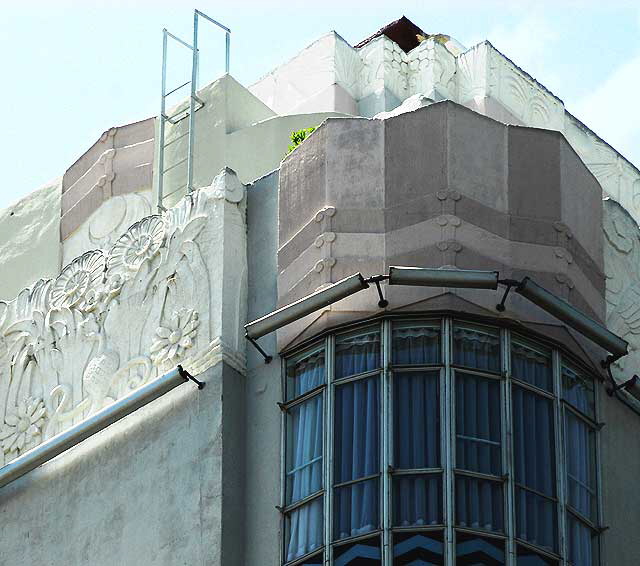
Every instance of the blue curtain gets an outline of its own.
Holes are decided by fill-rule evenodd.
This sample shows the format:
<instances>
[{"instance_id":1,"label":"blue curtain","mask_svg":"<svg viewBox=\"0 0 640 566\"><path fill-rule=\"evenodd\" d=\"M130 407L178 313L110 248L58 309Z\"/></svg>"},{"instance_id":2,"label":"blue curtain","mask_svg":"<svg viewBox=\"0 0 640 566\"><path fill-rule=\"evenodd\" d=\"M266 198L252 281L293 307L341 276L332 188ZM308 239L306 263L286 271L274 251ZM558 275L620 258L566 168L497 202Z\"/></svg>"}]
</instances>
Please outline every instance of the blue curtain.
<instances>
[{"instance_id":1,"label":"blue curtain","mask_svg":"<svg viewBox=\"0 0 640 566\"><path fill-rule=\"evenodd\" d=\"M367 331L336 337L335 356L335 379L353 375L380 368L381 364L380 347L380 332L376 329L371 329Z\"/></svg>"},{"instance_id":2,"label":"blue curtain","mask_svg":"<svg viewBox=\"0 0 640 566\"><path fill-rule=\"evenodd\" d=\"M514 386L512 391L513 415L514 474L516 485L516 536L531 543L552 549L556 549L557 526L556 503L527 489L534 490L551 498L556 496L554 445L555 446L553 401L547 398L522 388Z\"/></svg>"},{"instance_id":3,"label":"blue curtain","mask_svg":"<svg viewBox=\"0 0 640 566\"><path fill-rule=\"evenodd\" d=\"M415 526L425 526L442 524L442 485L441 474L424 474L422 475L399 475L394 477L392 493L393 501L393 520L394 526L402 527Z\"/></svg>"},{"instance_id":4,"label":"blue curtain","mask_svg":"<svg viewBox=\"0 0 640 566\"><path fill-rule=\"evenodd\" d=\"M453 332L453 364L460 366L481 369L494 372L500 372L501 363L500 360L500 341L498 333L491 333L474 327L460 326L455 326Z\"/></svg>"},{"instance_id":5,"label":"blue curtain","mask_svg":"<svg viewBox=\"0 0 640 566\"><path fill-rule=\"evenodd\" d=\"M595 519L595 484L594 447L593 431L586 423L567 411L565 419L565 423L567 470L567 493L568 503L576 510L587 518Z\"/></svg>"},{"instance_id":6,"label":"blue curtain","mask_svg":"<svg viewBox=\"0 0 640 566\"><path fill-rule=\"evenodd\" d=\"M440 359L440 331L439 327L420 326L415 324L405 323L402 323L393 325L392 350L393 354L392 358L395 365L422 365L439 363Z\"/></svg>"},{"instance_id":7,"label":"blue curtain","mask_svg":"<svg viewBox=\"0 0 640 566\"><path fill-rule=\"evenodd\" d=\"M404 372L394 374L394 468L401 470L425 468L436 468L440 466L440 427L439 374L436 370L428 372ZM393 484L394 522L396 526L429 525L442 523L441 473L427 475L401 475L395 478Z\"/></svg>"},{"instance_id":8,"label":"blue curtain","mask_svg":"<svg viewBox=\"0 0 640 566\"><path fill-rule=\"evenodd\" d=\"M288 410L287 429L286 504L290 505L322 490L323 433L323 394L319 394L304 402ZM323 545L323 498L320 497L287 514L287 529L286 558L288 562L310 552ZM290 363L287 369L287 382L288 398L295 398L325 382L324 352L320 351Z\"/></svg>"},{"instance_id":9,"label":"blue curtain","mask_svg":"<svg viewBox=\"0 0 640 566\"><path fill-rule=\"evenodd\" d=\"M320 394L289 410L287 475L287 504L292 504L322 489L323 411L323 396ZM291 560L312 551L322 545L322 497L290 513L289 518L290 525L287 547L287 560Z\"/></svg>"},{"instance_id":10,"label":"blue curtain","mask_svg":"<svg viewBox=\"0 0 640 566\"><path fill-rule=\"evenodd\" d=\"M581 412L593 418L595 411L595 401L594 386L592 380L582 375L568 367L562 366L562 395L564 399Z\"/></svg>"},{"instance_id":11,"label":"blue curtain","mask_svg":"<svg viewBox=\"0 0 640 566\"><path fill-rule=\"evenodd\" d=\"M380 473L380 434L379 427L380 419L379 378L375 376L344 384L335 388L335 426L334 481L339 484ZM378 478L368 480L335 489L334 538L342 538L358 535L378 528L379 485Z\"/></svg>"},{"instance_id":12,"label":"blue curtain","mask_svg":"<svg viewBox=\"0 0 640 566\"><path fill-rule=\"evenodd\" d=\"M573 565L578 566L591 566L597 563L597 541L591 528L581 522L570 514L567 514L567 531L569 546L569 558Z\"/></svg>"},{"instance_id":13,"label":"blue curtain","mask_svg":"<svg viewBox=\"0 0 640 566\"><path fill-rule=\"evenodd\" d=\"M311 390L325 382L325 352L322 350L300 359L295 359L287 364L286 395L287 400L291 400L296 398Z\"/></svg>"},{"instance_id":14,"label":"blue curtain","mask_svg":"<svg viewBox=\"0 0 640 566\"><path fill-rule=\"evenodd\" d=\"M456 468L500 476L502 475L501 451L501 419L500 386L499 381L478 377L473 375L456 372L455 376L456 398Z\"/></svg>"},{"instance_id":15,"label":"blue curtain","mask_svg":"<svg viewBox=\"0 0 640 566\"><path fill-rule=\"evenodd\" d=\"M434 468L440 467L440 414L439 391L439 375L437 371L430 372L411 372L395 373L393 377L394 383L394 468L399 469Z\"/></svg>"},{"instance_id":16,"label":"blue curtain","mask_svg":"<svg viewBox=\"0 0 640 566\"><path fill-rule=\"evenodd\" d=\"M477 478L461 475L456 475L456 524L462 527L481 529L497 532L502 532L504 527L503 510L502 485L501 481L481 480Z\"/></svg>"},{"instance_id":17,"label":"blue curtain","mask_svg":"<svg viewBox=\"0 0 640 566\"><path fill-rule=\"evenodd\" d=\"M456 372L455 377L456 399L456 468L498 476L502 476L501 447L501 418L500 385L498 381L467 374ZM498 532L503 530L503 511L502 482L485 480L458 475L456 479L456 516L458 525L473 528L480 528Z\"/></svg>"},{"instance_id":18,"label":"blue curtain","mask_svg":"<svg viewBox=\"0 0 640 566\"><path fill-rule=\"evenodd\" d=\"M293 560L323 546L323 497L318 497L307 504L294 510L288 514L286 527L287 531L286 560L288 561Z\"/></svg>"},{"instance_id":19,"label":"blue curtain","mask_svg":"<svg viewBox=\"0 0 640 566\"><path fill-rule=\"evenodd\" d=\"M553 391L553 378L550 354L532 349L516 341L513 341L511 351L511 374L516 378L548 391Z\"/></svg>"}]
</instances>

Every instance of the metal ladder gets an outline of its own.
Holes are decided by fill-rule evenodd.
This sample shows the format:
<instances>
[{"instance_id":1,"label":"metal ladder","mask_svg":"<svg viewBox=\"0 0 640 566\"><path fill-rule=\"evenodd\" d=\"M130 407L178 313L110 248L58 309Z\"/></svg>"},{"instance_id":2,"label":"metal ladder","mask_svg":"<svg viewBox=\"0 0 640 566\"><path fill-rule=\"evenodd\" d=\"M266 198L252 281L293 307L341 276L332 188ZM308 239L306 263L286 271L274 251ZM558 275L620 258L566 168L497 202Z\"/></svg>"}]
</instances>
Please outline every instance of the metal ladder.
<instances>
[{"instance_id":1,"label":"metal ladder","mask_svg":"<svg viewBox=\"0 0 640 566\"><path fill-rule=\"evenodd\" d=\"M193 41L191 45L167 30L163 29L161 96L161 106L159 118L159 129L157 181L157 206L159 212L164 211L163 201L164 175L187 161L187 175L186 186L188 192L193 192L193 153L195 138L195 112L204 106L204 102L197 96L199 63L198 32L200 17L220 28L225 32L225 73L229 74L230 46L230 29L196 9L194 13L193 30ZM167 55L169 39L192 51L191 79L167 92ZM167 144L165 138L165 131L166 123L176 124L188 116L188 131L188 141L187 156L165 168L165 150L167 146L183 136L180 136ZM183 88L190 84L190 95L189 108L180 110L169 117L166 112L166 103L167 97ZM176 190L180 190L184 185L180 185Z\"/></svg>"}]
</instances>

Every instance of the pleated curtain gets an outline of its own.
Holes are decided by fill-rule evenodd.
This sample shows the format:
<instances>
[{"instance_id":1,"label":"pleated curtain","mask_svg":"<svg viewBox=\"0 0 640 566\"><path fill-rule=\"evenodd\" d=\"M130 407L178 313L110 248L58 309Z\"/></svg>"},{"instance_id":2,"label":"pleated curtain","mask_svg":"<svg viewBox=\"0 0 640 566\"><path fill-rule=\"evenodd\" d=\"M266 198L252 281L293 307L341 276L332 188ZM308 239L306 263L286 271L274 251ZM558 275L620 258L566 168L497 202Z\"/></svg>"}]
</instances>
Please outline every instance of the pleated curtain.
<instances>
[{"instance_id":1,"label":"pleated curtain","mask_svg":"<svg viewBox=\"0 0 640 566\"><path fill-rule=\"evenodd\" d=\"M380 473L380 380L378 375L335 386L335 398L334 483L338 484L372 476ZM379 478L369 479L334 489L334 539L340 539L365 533L379 528ZM370 371L380 367L380 335L377 330L336 338L335 378L337 379Z\"/></svg>"},{"instance_id":2,"label":"pleated curtain","mask_svg":"<svg viewBox=\"0 0 640 566\"><path fill-rule=\"evenodd\" d=\"M456 468L500 477L502 473L501 452L501 431L500 386L498 381L467 374L456 372L455 380L456 396ZM456 478L456 516L458 525L470 528L479 528L499 532L503 530L503 515L502 482L482 479L458 474Z\"/></svg>"},{"instance_id":3,"label":"pleated curtain","mask_svg":"<svg viewBox=\"0 0 640 566\"><path fill-rule=\"evenodd\" d=\"M440 467L440 429L439 376L437 372L401 372L394 374L394 469L407 470ZM397 475L393 481L394 525L399 526L421 526L442 523L442 482L440 473L424 475Z\"/></svg>"},{"instance_id":4,"label":"pleated curtain","mask_svg":"<svg viewBox=\"0 0 640 566\"><path fill-rule=\"evenodd\" d=\"M286 484L287 506L318 492L322 487L323 431L323 395L319 394L304 402L291 408L288 415L287 479ZM287 562L314 550L323 544L323 515L322 496L289 513L287 520L287 542L286 555ZM297 363L291 385L294 396L299 396L323 383L325 378L323 355L319 354Z\"/></svg>"}]
</instances>

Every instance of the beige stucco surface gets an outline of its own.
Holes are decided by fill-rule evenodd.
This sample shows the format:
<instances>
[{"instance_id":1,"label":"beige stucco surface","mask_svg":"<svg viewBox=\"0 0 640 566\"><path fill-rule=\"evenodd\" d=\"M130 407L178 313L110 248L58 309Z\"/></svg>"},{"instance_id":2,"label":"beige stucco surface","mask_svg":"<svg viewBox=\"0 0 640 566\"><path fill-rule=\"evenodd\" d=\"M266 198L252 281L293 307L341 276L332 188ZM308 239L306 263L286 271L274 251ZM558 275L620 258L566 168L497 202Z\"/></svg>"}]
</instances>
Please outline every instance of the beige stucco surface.
<instances>
[{"instance_id":1,"label":"beige stucco surface","mask_svg":"<svg viewBox=\"0 0 640 566\"><path fill-rule=\"evenodd\" d=\"M0 280L0 300L12 299L19 291L35 282L38 278L47 278L56 276L60 269L60 253L59 233L61 190L61 179L57 179L42 187L0 212L0 265L2 269L2 276Z\"/></svg>"}]
</instances>

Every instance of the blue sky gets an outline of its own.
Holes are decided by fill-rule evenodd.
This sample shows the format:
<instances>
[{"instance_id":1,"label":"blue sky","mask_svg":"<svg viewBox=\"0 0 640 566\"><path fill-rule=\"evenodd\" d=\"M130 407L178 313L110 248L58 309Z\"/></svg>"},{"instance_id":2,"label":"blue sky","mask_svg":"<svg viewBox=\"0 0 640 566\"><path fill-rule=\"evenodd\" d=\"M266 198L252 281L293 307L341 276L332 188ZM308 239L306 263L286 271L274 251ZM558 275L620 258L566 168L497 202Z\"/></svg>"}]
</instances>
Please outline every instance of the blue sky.
<instances>
[{"instance_id":1,"label":"blue sky","mask_svg":"<svg viewBox=\"0 0 640 566\"><path fill-rule=\"evenodd\" d=\"M253 2L240 0L221 2L202 0L197 4L164 1L45 1L0 2L0 107L3 113L0 134L0 209L60 175L108 128L148 117L158 112L161 59L161 31L164 27L186 39L190 37L194 6L232 28L231 75L247 86L327 31L334 30L353 44L404 14L429 33L447 33L469 47L485 38L562 99L568 109L635 164L640 166L640 112L637 101L640 91L640 2L616 0L606 2L576 1L458 1L454 3L426 1L306 2L299 0ZM204 31L202 85L222 72L224 36L214 31ZM172 70L188 69L175 59Z\"/></svg>"}]
</instances>

